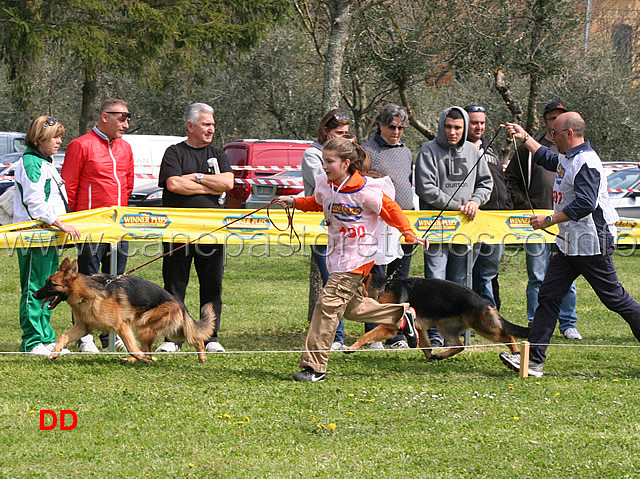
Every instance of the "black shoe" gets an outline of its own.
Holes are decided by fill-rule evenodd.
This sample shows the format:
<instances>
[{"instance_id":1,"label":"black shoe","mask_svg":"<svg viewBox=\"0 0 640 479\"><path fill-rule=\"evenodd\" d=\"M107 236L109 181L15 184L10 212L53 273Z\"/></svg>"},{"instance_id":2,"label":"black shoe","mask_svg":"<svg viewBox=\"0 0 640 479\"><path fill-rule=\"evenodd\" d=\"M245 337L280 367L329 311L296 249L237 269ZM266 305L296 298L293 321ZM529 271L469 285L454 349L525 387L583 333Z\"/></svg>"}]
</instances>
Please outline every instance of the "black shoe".
<instances>
[{"instance_id":1,"label":"black shoe","mask_svg":"<svg viewBox=\"0 0 640 479\"><path fill-rule=\"evenodd\" d=\"M319 382L324 380L326 375L325 373L317 373L310 367L305 367L303 370L297 373L293 374L292 380L296 381L305 382Z\"/></svg>"},{"instance_id":2,"label":"black shoe","mask_svg":"<svg viewBox=\"0 0 640 479\"><path fill-rule=\"evenodd\" d=\"M419 341L419 333L415 327L415 323L416 313L413 307L410 307L404 314L404 324L401 329L401 330L404 335L408 345L411 348L417 348Z\"/></svg>"}]
</instances>

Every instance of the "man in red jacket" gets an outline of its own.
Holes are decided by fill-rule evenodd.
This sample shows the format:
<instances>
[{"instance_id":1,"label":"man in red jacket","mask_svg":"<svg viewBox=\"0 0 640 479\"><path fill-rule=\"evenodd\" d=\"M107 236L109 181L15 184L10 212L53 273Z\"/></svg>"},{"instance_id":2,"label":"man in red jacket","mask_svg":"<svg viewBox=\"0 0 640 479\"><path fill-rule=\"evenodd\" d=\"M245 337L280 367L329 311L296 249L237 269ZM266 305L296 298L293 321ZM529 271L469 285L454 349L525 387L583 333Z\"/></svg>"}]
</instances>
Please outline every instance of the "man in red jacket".
<instances>
[{"instance_id":1,"label":"man in red jacket","mask_svg":"<svg viewBox=\"0 0 640 479\"><path fill-rule=\"evenodd\" d=\"M71 141L67 148L61 174L65 182L70 211L77 211L112 206L126 206L134 184L134 166L131 146L121 137L128 128L131 115L125 102L118 99L109 99L102 104L99 110L100 118L91 131ZM110 243L84 243L78 247L78 263L80 273L89 275L99 272L101 264L103 273L118 275L125 272L128 249L128 242L122 241L118 243L117 258L117 269L114 273L110 267ZM80 339L79 349L84 352L98 352L91 334ZM106 347L108 335L101 335L102 345ZM125 347L117 337L116 348L121 349Z\"/></svg>"}]
</instances>

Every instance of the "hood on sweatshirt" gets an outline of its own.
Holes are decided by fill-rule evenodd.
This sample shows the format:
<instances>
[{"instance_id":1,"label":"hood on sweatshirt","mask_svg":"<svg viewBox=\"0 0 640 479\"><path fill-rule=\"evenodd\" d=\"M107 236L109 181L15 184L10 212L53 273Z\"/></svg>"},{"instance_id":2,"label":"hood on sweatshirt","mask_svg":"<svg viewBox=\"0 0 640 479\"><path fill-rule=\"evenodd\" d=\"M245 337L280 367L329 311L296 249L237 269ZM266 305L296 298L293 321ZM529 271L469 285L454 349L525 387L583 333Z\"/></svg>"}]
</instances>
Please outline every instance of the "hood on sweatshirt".
<instances>
[{"instance_id":1,"label":"hood on sweatshirt","mask_svg":"<svg viewBox=\"0 0 640 479\"><path fill-rule=\"evenodd\" d=\"M463 146L466 141L469 121L468 113L462 108L457 106L453 106L444 110L441 114L438 125L438 129L437 133L436 140L439 145L444 148L459 148ZM464 127L461 139L455 146L450 145L446 137L444 125L445 124L445 120L449 112L455 109L461 113L464 120Z\"/></svg>"}]
</instances>

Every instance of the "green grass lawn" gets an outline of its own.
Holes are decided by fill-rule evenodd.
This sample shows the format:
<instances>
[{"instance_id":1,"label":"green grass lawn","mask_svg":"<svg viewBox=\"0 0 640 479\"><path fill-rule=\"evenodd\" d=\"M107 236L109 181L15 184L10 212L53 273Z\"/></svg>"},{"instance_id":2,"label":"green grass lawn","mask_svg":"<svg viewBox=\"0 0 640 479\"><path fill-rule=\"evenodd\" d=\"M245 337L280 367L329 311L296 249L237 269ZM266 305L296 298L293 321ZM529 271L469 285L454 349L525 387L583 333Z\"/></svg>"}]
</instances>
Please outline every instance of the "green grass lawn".
<instances>
[{"instance_id":1,"label":"green grass lawn","mask_svg":"<svg viewBox=\"0 0 640 479\"><path fill-rule=\"evenodd\" d=\"M490 346L480 337L472 337L473 348L443 362L425 363L421 351L364 351L351 355L332 352L326 382L312 384L291 382L290 375L298 369L299 351L304 345L307 312L309 256L301 254L288 257L271 252L271 257L229 257L225 277L224 303L220 340L230 353L208 356L208 363L200 365L193 354L159 355L154 365L119 365L118 355L68 355L54 362L26 355L0 354L0 477L15 478L107 477L111 478L240 477L354 477L615 478L640 476L640 367L637 344L624 320L604 308L584 280L578 280L578 325L585 341L569 344L556 332L543 378L520 378L497 359L504 346ZM0 351L17 352L21 333L18 321L19 286L17 260L0 252L0 287L5 302L0 315ZM500 276L503 316L513 322L526 324L524 254L504 258ZM72 431L39 431L39 410L75 410L79 425ZM640 279L637 274L639 254L614 259L623 284L635 298L640 298ZM52 322L58 334L70 326L70 309L64 303L54 311ZM160 261L136 273L161 285ZM187 300L190 311L197 311L197 281L194 274ZM348 343L362 333L362 325L347 322ZM415 256L412 274L421 275L422 259ZM146 260L137 256L129 261L132 267Z\"/></svg>"}]
</instances>

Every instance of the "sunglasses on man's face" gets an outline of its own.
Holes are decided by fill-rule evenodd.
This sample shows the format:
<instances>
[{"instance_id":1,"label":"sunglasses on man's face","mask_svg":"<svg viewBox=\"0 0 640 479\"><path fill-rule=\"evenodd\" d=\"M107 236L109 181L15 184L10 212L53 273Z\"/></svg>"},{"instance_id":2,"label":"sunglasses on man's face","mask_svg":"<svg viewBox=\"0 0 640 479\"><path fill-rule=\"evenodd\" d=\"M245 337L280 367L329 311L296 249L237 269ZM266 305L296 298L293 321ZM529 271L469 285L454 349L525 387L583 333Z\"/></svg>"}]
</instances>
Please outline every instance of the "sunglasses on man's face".
<instances>
[{"instance_id":1,"label":"sunglasses on man's face","mask_svg":"<svg viewBox=\"0 0 640 479\"><path fill-rule=\"evenodd\" d=\"M50 127L55 125L58 121L56 118L51 117L44 121L43 128L45 128Z\"/></svg>"},{"instance_id":2,"label":"sunglasses on man's face","mask_svg":"<svg viewBox=\"0 0 640 479\"><path fill-rule=\"evenodd\" d=\"M485 113L486 111L485 107L477 105L473 105L473 106L468 107L468 112L481 112Z\"/></svg>"},{"instance_id":3,"label":"sunglasses on man's face","mask_svg":"<svg viewBox=\"0 0 640 479\"><path fill-rule=\"evenodd\" d=\"M402 131L405 130L406 127L402 125L398 125L388 124L390 125L386 125L386 127L392 130L398 130Z\"/></svg>"},{"instance_id":4,"label":"sunglasses on man's face","mask_svg":"<svg viewBox=\"0 0 640 479\"><path fill-rule=\"evenodd\" d=\"M108 111L106 113L114 115L120 115L119 121L123 122L128 120L131 119L132 115L130 112L109 111Z\"/></svg>"}]
</instances>

